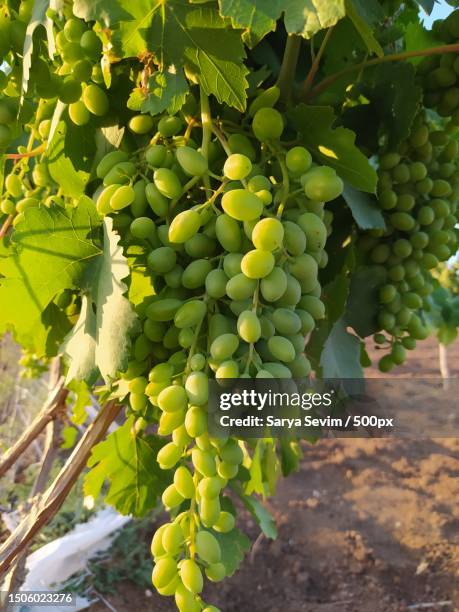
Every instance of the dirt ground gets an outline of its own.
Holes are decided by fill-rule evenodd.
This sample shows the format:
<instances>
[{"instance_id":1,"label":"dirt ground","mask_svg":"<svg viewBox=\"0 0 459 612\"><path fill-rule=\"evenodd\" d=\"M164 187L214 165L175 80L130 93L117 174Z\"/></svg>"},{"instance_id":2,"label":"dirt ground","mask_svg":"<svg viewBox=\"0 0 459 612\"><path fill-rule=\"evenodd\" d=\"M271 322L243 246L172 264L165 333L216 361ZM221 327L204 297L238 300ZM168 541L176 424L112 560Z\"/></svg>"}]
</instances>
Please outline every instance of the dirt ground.
<instances>
[{"instance_id":1,"label":"dirt ground","mask_svg":"<svg viewBox=\"0 0 459 612\"><path fill-rule=\"evenodd\" d=\"M266 503L278 521L279 537L275 542L260 537L240 569L232 578L206 588L204 598L227 612L407 612L413 610L448 612L459 611L459 439L437 439L424 440L380 439L322 440L314 446L306 446L300 472L280 482L277 495ZM146 610L167 612L175 609L172 601L123 583L117 595L106 598L116 611ZM423 343L422 349L413 353L408 364L397 370L397 376L413 377L438 376L437 346L433 340ZM238 526L256 541L258 531L250 517L244 514ZM452 375L459 376L459 343L455 344L449 356ZM90 608L92 612L107 610L106 604L97 603ZM379 376L377 370L371 370L368 375Z\"/></svg>"}]
</instances>

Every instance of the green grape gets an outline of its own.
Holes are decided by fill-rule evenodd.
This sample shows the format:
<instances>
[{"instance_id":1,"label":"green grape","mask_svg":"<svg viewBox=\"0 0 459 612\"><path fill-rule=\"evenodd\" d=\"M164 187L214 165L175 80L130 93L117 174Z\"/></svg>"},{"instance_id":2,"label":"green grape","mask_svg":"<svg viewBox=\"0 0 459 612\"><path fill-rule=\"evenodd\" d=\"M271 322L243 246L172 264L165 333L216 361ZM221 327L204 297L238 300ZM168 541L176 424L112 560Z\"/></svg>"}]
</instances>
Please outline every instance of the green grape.
<instances>
[{"instance_id":1,"label":"green grape","mask_svg":"<svg viewBox=\"0 0 459 612\"><path fill-rule=\"evenodd\" d=\"M266 176L262 175L255 175L248 180L247 187L249 191L253 193L257 193L261 191L270 191L273 186L270 180Z\"/></svg>"},{"instance_id":2,"label":"green grape","mask_svg":"<svg viewBox=\"0 0 459 612\"><path fill-rule=\"evenodd\" d=\"M261 327L260 322L255 312L251 311L244 311L238 316L237 326L238 334L245 342L250 343L255 343L260 339L261 335Z\"/></svg>"},{"instance_id":3,"label":"green grape","mask_svg":"<svg viewBox=\"0 0 459 612\"><path fill-rule=\"evenodd\" d=\"M24 212L26 209L31 208L38 207L40 203L38 199L32 197L28 197L20 200L16 203L16 210L19 214L20 213Z\"/></svg>"},{"instance_id":4,"label":"green grape","mask_svg":"<svg viewBox=\"0 0 459 612\"><path fill-rule=\"evenodd\" d=\"M154 213L159 217L166 217L168 213L169 209L169 200L163 195L160 192L157 188L154 183L148 183L145 188L145 194L147 201L151 208Z\"/></svg>"},{"instance_id":5,"label":"green grape","mask_svg":"<svg viewBox=\"0 0 459 612\"><path fill-rule=\"evenodd\" d=\"M192 370L195 371L199 371L204 369L206 365L206 359L204 355L200 353L195 353L192 357L190 361L190 365Z\"/></svg>"},{"instance_id":6,"label":"green grape","mask_svg":"<svg viewBox=\"0 0 459 612\"><path fill-rule=\"evenodd\" d=\"M226 571L225 566L221 563L216 563L210 565L205 568L205 573L208 579L214 582L218 582L222 580L226 577ZM209 606L204 609L210 612L218 611L218 609L213 606Z\"/></svg>"},{"instance_id":7,"label":"green grape","mask_svg":"<svg viewBox=\"0 0 459 612\"><path fill-rule=\"evenodd\" d=\"M200 530L196 535L195 545L197 553L202 560L209 564L215 564L220 562L221 558L221 548L216 538L208 531Z\"/></svg>"},{"instance_id":8,"label":"green grape","mask_svg":"<svg viewBox=\"0 0 459 612\"><path fill-rule=\"evenodd\" d=\"M237 349L239 345L239 341L238 337L234 334L230 333L225 333L220 336L213 341L210 347L210 352L213 358L222 361L227 359L231 357Z\"/></svg>"},{"instance_id":9,"label":"green grape","mask_svg":"<svg viewBox=\"0 0 459 612\"><path fill-rule=\"evenodd\" d=\"M81 83L86 82L91 78L92 72L92 64L86 59L82 59L74 63L72 67L72 76L76 81Z\"/></svg>"},{"instance_id":10,"label":"green grape","mask_svg":"<svg viewBox=\"0 0 459 612\"><path fill-rule=\"evenodd\" d=\"M217 217L215 226L216 236L218 240L224 249L229 252L238 252L241 250L242 242L242 237L239 225L235 219L226 214L222 214Z\"/></svg>"},{"instance_id":11,"label":"green grape","mask_svg":"<svg viewBox=\"0 0 459 612\"><path fill-rule=\"evenodd\" d=\"M245 254L241 262L241 269L243 274L249 278L254 279L260 279L265 277L274 269L275 259L271 252L255 249Z\"/></svg>"},{"instance_id":12,"label":"green grape","mask_svg":"<svg viewBox=\"0 0 459 612\"><path fill-rule=\"evenodd\" d=\"M160 557L165 555L165 551L162 544L162 536L167 526L168 525L164 524L157 529L153 536L150 549L151 549L151 553L154 558Z\"/></svg>"},{"instance_id":13,"label":"green grape","mask_svg":"<svg viewBox=\"0 0 459 612\"><path fill-rule=\"evenodd\" d=\"M273 251L281 247L284 235L284 228L281 222L278 219L266 218L257 222L253 229L251 238L254 245L259 251Z\"/></svg>"},{"instance_id":14,"label":"green grape","mask_svg":"<svg viewBox=\"0 0 459 612\"><path fill-rule=\"evenodd\" d=\"M195 210L187 210L178 214L171 223L168 234L170 242L177 243L184 243L195 235L199 230L201 223L201 217Z\"/></svg>"},{"instance_id":15,"label":"green grape","mask_svg":"<svg viewBox=\"0 0 459 612\"><path fill-rule=\"evenodd\" d=\"M224 270L218 269L213 270L207 275L205 283L206 291L209 296L215 299L219 299L226 295L226 289L228 280L229 280Z\"/></svg>"},{"instance_id":16,"label":"green grape","mask_svg":"<svg viewBox=\"0 0 459 612\"><path fill-rule=\"evenodd\" d=\"M174 136L179 133L182 128L183 124L180 118L175 116L166 116L161 118L158 124L158 130L162 137L170 137Z\"/></svg>"},{"instance_id":17,"label":"green grape","mask_svg":"<svg viewBox=\"0 0 459 612\"><path fill-rule=\"evenodd\" d=\"M128 127L133 133L141 135L149 133L152 129L154 125L154 119L149 115L136 115L129 120Z\"/></svg>"},{"instance_id":18,"label":"green grape","mask_svg":"<svg viewBox=\"0 0 459 612\"><path fill-rule=\"evenodd\" d=\"M186 499L190 499L194 497L195 493L195 487L192 475L186 466L181 466L176 469L174 476L174 484L178 492Z\"/></svg>"},{"instance_id":19,"label":"green grape","mask_svg":"<svg viewBox=\"0 0 459 612\"><path fill-rule=\"evenodd\" d=\"M315 320L319 320L324 318L326 313L324 303L318 298L310 295L302 296L298 304L300 308L308 312Z\"/></svg>"},{"instance_id":20,"label":"green grape","mask_svg":"<svg viewBox=\"0 0 459 612\"><path fill-rule=\"evenodd\" d=\"M220 462L218 466L218 474L221 478L228 479L228 480L234 478L237 474L239 470L238 465L234 464L229 464L224 462ZM214 513L212 516L212 523L210 526L214 526L218 519L220 512L215 516L217 510L221 510L219 505L213 508Z\"/></svg>"},{"instance_id":21,"label":"green grape","mask_svg":"<svg viewBox=\"0 0 459 612\"><path fill-rule=\"evenodd\" d=\"M188 401L187 400L187 394L184 388L178 385L170 385L160 392L158 396L158 406L165 412L172 412L186 409Z\"/></svg>"},{"instance_id":22,"label":"green grape","mask_svg":"<svg viewBox=\"0 0 459 612\"><path fill-rule=\"evenodd\" d=\"M145 151L145 156L147 163L155 167L161 167L164 163L166 159L167 149L164 145L152 145Z\"/></svg>"},{"instance_id":23,"label":"green grape","mask_svg":"<svg viewBox=\"0 0 459 612\"><path fill-rule=\"evenodd\" d=\"M185 269L182 276L182 283L185 288L190 289L196 289L199 287L203 286L208 275L212 269L212 264L210 261L203 259L199 259L190 263Z\"/></svg>"},{"instance_id":24,"label":"green grape","mask_svg":"<svg viewBox=\"0 0 459 612\"><path fill-rule=\"evenodd\" d=\"M22 182L19 176L15 174L9 174L5 180L5 187L7 191L13 198L19 198L22 194Z\"/></svg>"},{"instance_id":25,"label":"green grape","mask_svg":"<svg viewBox=\"0 0 459 612\"><path fill-rule=\"evenodd\" d=\"M231 278L236 275L241 273L241 264L243 256L241 253L230 253L224 257L223 264L223 268L228 277Z\"/></svg>"},{"instance_id":26,"label":"green grape","mask_svg":"<svg viewBox=\"0 0 459 612\"><path fill-rule=\"evenodd\" d=\"M79 100L69 105L68 112L70 118L75 125L80 126L84 126L89 122L90 118L90 114L83 102Z\"/></svg>"},{"instance_id":27,"label":"green grape","mask_svg":"<svg viewBox=\"0 0 459 612\"><path fill-rule=\"evenodd\" d=\"M389 170L395 168L399 164L401 159L399 153L390 152L392 153L387 153L380 158L380 168L383 170Z\"/></svg>"},{"instance_id":28,"label":"green grape","mask_svg":"<svg viewBox=\"0 0 459 612\"><path fill-rule=\"evenodd\" d=\"M295 146L288 151L286 155L286 165L289 171L296 175L300 175L306 172L310 169L312 162L312 156L306 148L299 146Z\"/></svg>"},{"instance_id":29,"label":"green grape","mask_svg":"<svg viewBox=\"0 0 459 612\"><path fill-rule=\"evenodd\" d=\"M164 491L162 495L162 502L166 508L174 508L180 505L184 500L184 499L178 492L173 484L167 487ZM174 466L171 466L164 469L169 469Z\"/></svg>"},{"instance_id":30,"label":"green grape","mask_svg":"<svg viewBox=\"0 0 459 612\"><path fill-rule=\"evenodd\" d=\"M238 153L242 154L246 156L253 162L256 158L256 153L254 148L251 142L245 135L241 134L231 134L228 139L228 146L232 154L233 153Z\"/></svg>"},{"instance_id":31,"label":"green grape","mask_svg":"<svg viewBox=\"0 0 459 612\"><path fill-rule=\"evenodd\" d=\"M390 215L390 220L393 226L397 229L401 231L408 231L412 230L415 226L415 221L412 216L406 213L402 212L398 212Z\"/></svg>"},{"instance_id":32,"label":"green grape","mask_svg":"<svg viewBox=\"0 0 459 612\"><path fill-rule=\"evenodd\" d=\"M158 560L155 564L152 575L152 579L153 585L157 588L163 588L173 579L177 572L177 565L174 559L168 556L169 557L164 557Z\"/></svg>"},{"instance_id":33,"label":"green grape","mask_svg":"<svg viewBox=\"0 0 459 612\"><path fill-rule=\"evenodd\" d=\"M394 363L392 359L389 355L384 355L380 360L378 364L378 368L379 368L381 372L386 373L392 370L395 364Z\"/></svg>"},{"instance_id":34,"label":"green grape","mask_svg":"<svg viewBox=\"0 0 459 612\"><path fill-rule=\"evenodd\" d=\"M263 202L256 195L245 189L235 189L225 193L222 199L222 207L225 213L234 219L241 221L249 221L257 218L261 215L263 208Z\"/></svg>"},{"instance_id":35,"label":"green grape","mask_svg":"<svg viewBox=\"0 0 459 612\"><path fill-rule=\"evenodd\" d=\"M215 378L218 379L234 378L238 378L239 374L239 367L236 361L232 360L226 360L219 365L215 372Z\"/></svg>"},{"instance_id":36,"label":"green grape","mask_svg":"<svg viewBox=\"0 0 459 612\"><path fill-rule=\"evenodd\" d=\"M284 129L284 122L281 114L276 109L265 107L267 108L260 108L254 115L252 123L252 130L257 139L262 142L279 139Z\"/></svg>"},{"instance_id":37,"label":"green grape","mask_svg":"<svg viewBox=\"0 0 459 612\"><path fill-rule=\"evenodd\" d=\"M122 185L114 192L110 199L110 206L112 210L117 211L121 210L129 206L134 201L135 197L135 193L133 188L129 185Z\"/></svg>"},{"instance_id":38,"label":"green grape","mask_svg":"<svg viewBox=\"0 0 459 612\"><path fill-rule=\"evenodd\" d=\"M214 456L209 452L194 448L192 451L192 459L193 465L198 472L204 476L214 476L216 473L216 465Z\"/></svg>"},{"instance_id":39,"label":"green grape","mask_svg":"<svg viewBox=\"0 0 459 612\"><path fill-rule=\"evenodd\" d=\"M176 264L176 253L172 248L168 247L160 247L155 249L148 255L147 260L148 267L154 272L158 274L164 274L171 271Z\"/></svg>"},{"instance_id":40,"label":"green grape","mask_svg":"<svg viewBox=\"0 0 459 612\"><path fill-rule=\"evenodd\" d=\"M200 498L215 498L219 496L222 488L221 478L213 476L215 477L206 477L201 480L198 487Z\"/></svg>"},{"instance_id":41,"label":"green grape","mask_svg":"<svg viewBox=\"0 0 459 612\"><path fill-rule=\"evenodd\" d=\"M242 273L239 273L228 280L225 290L229 298L237 301L246 299L254 295L257 285L257 281L246 276Z\"/></svg>"},{"instance_id":42,"label":"green grape","mask_svg":"<svg viewBox=\"0 0 459 612\"><path fill-rule=\"evenodd\" d=\"M271 319L277 331L281 334L285 335L290 334L294 334L299 332L301 328L301 320L299 316L294 311L284 308L278 308L271 314Z\"/></svg>"},{"instance_id":43,"label":"green grape","mask_svg":"<svg viewBox=\"0 0 459 612\"><path fill-rule=\"evenodd\" d=\"M187 175L192 176L201 176L207 172L208 168L207 161L201 153L188 146L181 146L176 151L176 158L180 165Z\"/></svg>"},{"instance_id":44,"label":"green grape","mask_svg":"<svg viewBox=\"0 0 459 612\"><path fill-rule=\"evenodd\" d=\"M268 275L261 279L260 288L261 293L264 299L269 302L274 302L280 299L284 295L287 290L287 276L282 268L278 267L274 267L272 271Z\"/></svg>"},{"instance_id":45,"label":"green grape","mask_svg":"<svg viewBox=\"0 0 459 612\"><path fill-rule=\"evenodd\" d=\"M197 406L191 406L188 410L185 417L185 428L187 433L193 438L195 438L201 435L207 431L207 416L205 411L201 408Z\"/></svg>"},{"instance_id":46,"label":"green grape","mask_svg":"<svg viewBox=\"0 0 459 612\"><path fill-rule=\"evenodd\" d=\"M306 253L303 254L295 258L289 265L290 273L301 282L304 281L306 288L303 285L303 292L308 293L312 290L316 283L318 271L318 267L317 263L313 257Z\"/></svg>"},{"instance_id":47,"label":"green grape","mask_svg":"<svg viewBox=\"0 0 459 612\"><path fill-rule=\"evenodd\" d=\"M395 343L392 348L390 355L390 359L392 360L395 365L400 365L405 361L406 357L405 350L402 344L398 343Z\"/></svg>"},{"instance_id":48,"label":"green grape","mask_svg":"<svg viewBox=\"0 0 459 612\"><path fill-rule=\"evenodd\" d=\"M83 90L82 100L88 110L93 114L97 116L102 116L108 113L109 107L109 102L106 94L98 85L90 84Z\"/></svg>"},{"instance_id":49,"label":"green grape","mask_svg":"<svg viewBox=\"0 0 459 612\"><path fill-rule=\"evenodd\" d=\"M99 214L103 216L112 212L110 204L111 196L118 190L118 185L111 185L104 188L99 195L96 202L96 207Z\"/></svg>"},{"instance_id":50,"label":"green grape","mask_svg":"<svg viewBox=\"0 0 459 612\"><path fill-rule=\"evenodd\" d=\"M303 175L302 180L303 187L306 195L309 199L321 202L328 202L334 200L342 194L344 186L343 182L337 175L334 169L327 166L321 166L310 169L307 173Z\"/></svg>"},{"instance_id":51,"label":"green grape","mask_svg":"<svg viewBox=\"0 0 459 612\"><path fill-rule=\"evenodd\" d=\"M194 594L189 591L183 584L179 583L175 592L175 602L179 611L180 612L200 612L201 606L196 602Z\"/></svg>"},{"instance_id":52,"label":"green grape","mask_svg":"<svg viewBox=\"0 0 459 612\"><path fill-rule=\"evenodd\" d=\"M136 173L136 168L134 164L129 161L124 162L119 162L112 168L109 171L105 176L102 183L106 186L113 184L126 185L131 183L131 177Z\"/></svg>"},{"instance_id":53,"label":"green grape","mask_svg":"<svg viewBox=\"0 0 459 612\"><path fill-rule=\"evenodd\" d=\"M82 35L80 39L80 45L87 55L92 59L98 59L102 51L102 44L99 38L94 31L90 30L86 30Z\"/></svg>"},{"instance_id":54,"label":"green grape","mask_svg":"<svg viewBox=\"0 0 459 612\"><path fill-rule=\"evenodd\" d=\"M218 519L221 509L219 498L202 498L201 501L199 511L200 517L204 526L208 527L212 527ZM237 472L237 466L233 466L236 468Z\"/></svg>"},{"instance_id":55,"label":"green grape","mask_svg":"<svg viewBox=\"0 0 459 612\"><path fill-rule=\"evenodd\" d=\"M225 162L223 170L224 174L228 179L233 180L243 180L251 173L252 169L252 164L250 159L246 156L242 154L238 153L234 153L229 156Z\"/></svg>"},{"instance_id":56,"label":"green grape","mask_svg":"<svg viewBox=\"0 0 459 612\"><path fill-rule=\"evenodd\" d=\"M297 223L306 235L306 242L308 250L313 252L322 250L325 246L327 235L327 231L326 227L320 218L315 214L307 212L302 214L298 219Z\"/></svg>"},{"instance_id":57,"label":"green grape","mask_svg":"<svg viewBox=\"0 0 459 612\"><path fill-rule=\"evenodd\" d=\"M118 163L128 161L128 155L123 151L117 150L109 153L104 156L98 164L96 168L96 174L98 178L103 179L108 174L111 169L115 167Z\"/></svg>"},{"instance_id":58,"label":"green grape","mask_svg":"<svg viewBox=\"0 0 459 612\"><path fill-rule=\"evenodd\" d=\"M284 243L285 247L290 254L296 256L300 255L305 252L306 246L306 236L303 230L296 224L290 221L286 221L283 223L284 227Z\"/></svg>"},{"instance_id":59,"label":"green grape","mask_svg":"<svg viewBox=\"0 0 459 612\"><path fill-rule=\"evenodd\" d=\"M183 410L171 413L162 413L159 420L158 434L162 436L169 436L172 432L183 424L185 416ZM153 383L149 383L148 388L150 400L154 405L157 405L157 396L160 391L165 388L165 384L157 384L158 388L152 395L153 390L151 387L156 385Z\"/></svg>"},{"instance_id":60,"label":"green grape","mask_svg":"<svg viewBox=\"0 0 459 612\"><path fill-rule=\"evenodd\" d=\"M10 215L14 215L16 211L16 207L14 203L10 200L2 200L0 205L0 209L3 214Z\"/></svg>"},{"instance_id":61,"label":"green grape","mask_svg":"<svg viewBox=\"0 0 459 612\"><path fill-rule=\"evenodd\" d=\"M185 388L190 402L198 406L201 406L207 403L208 399L208 376L202 370L197 372L193 372L188 375L185 385Z\"/></svg>"},{"instance_id":62,"label":"green grape","mask_svg":"<svg viewBox=\"0 0 459 612\"><path fill-rule=\"evenodd\" d=\"M197 300L192 300L180 306L174 317L174 323L177 328L181 329L187 327L191 327L199 324L207 313L207 307L204 302Z\"/></svg>"},{"instance_id":63,"label":"green grape","mask_svg":"<svg viewBox=\"0 0 459 612\"><path fill-rule=\"evenodd\" d=\"M223 533L227 533L233 530L235 526L235 521L234 516L230 513L225 511L221 511L218 518L216 522L213 526L213 529L218 532Z\"/></svg>"},{"instance_id":64,"label":"green grape","mask_svg":"<svg viewBox=\"0 0 459 612\"><path fill-rule=\"evenodd\" d=\"M170 199L178 198L182 192L182 187L179 179L173 171L167 168L158 168L154 173L154 183L159 192L164 196Z\"/></svg>"},{"instance_id":65,"label":"green grape","mask_svg":"<svg viewBox=\"0 0 459 612\"><path fill-rule=\"evenodd\" d=\"M180 524L176 523L172 523L167 525L165 530L163 531L162 540L162 544L164 549L167 553L171 555L175 555L179 552L182 547L184 543L184 535Z\"/></svg>"},{"instance_id":66,"label":"green grape","mask_svg":"<svg viewBox=\"0 0 459 612\"><path fill-rule=\"evenodd\" d=\"M203 588L203 579L201 571L199 567L195 561L191 559L186 559L183 563L180 568L180 576L182 580L184 586L192 593L200 593Z\"/></svg>"},{"instance_id":67,"label":"green grape","mask_svg":"<svg viewBox=\"0 0 459 612\"><path fill-rule=\"evenodd\" d=\"M152 237L156 235L156 227L154 223L150 218L146 217L138 217L133 220L130 226L130 230L131 234L135 237L143 240Z\"/></svg>"},{"instance_id":68,"label":"green grape","mask_svg":"<svg viewBox=\"0 0 459 612\"><path fill-rule=\"evenodd\" d=\"M242 463L244 456L242 450L237 441L233 439L229 439L220 451L221 460L225 463L234 464L238 464Z\"/></svg>"},{"instance_id":69,"label":"green grape","mask_svg":"<svg viewBox=\"0 0 459 612\"><path fill-rule=\"evenodd\" d=\"M292 362L288 363L288 366L291 371L293 378L303 378L307 377L310 373L312 368L310 363L308 359L306 358L304 354L296 355L296 357Z\"/></svg>"},{"instance_id":70,"label":"green grape","mask_svg":"<svg viewBox=\"0 0 459 612\"><path fill-rule=\"evenodd\" d=\"M295 358L295 350L292 344L288 339L281 336L272 336L268 341L268 347L270 352L273 356L275 358L282 362L288 363L293 361Z\"/></svg>"},{"instance_id":71,"label":"green grape","mask_svg":"<svg viewBox=\"0 0 459 612\"><path fill-rule=\"evenodd\" d=\"M207 257L214 255L217 248L217 244L215 240L204 233L197 233L184 243L185 253L193 259L197 259Z\"/></svg>"}]
</instances>

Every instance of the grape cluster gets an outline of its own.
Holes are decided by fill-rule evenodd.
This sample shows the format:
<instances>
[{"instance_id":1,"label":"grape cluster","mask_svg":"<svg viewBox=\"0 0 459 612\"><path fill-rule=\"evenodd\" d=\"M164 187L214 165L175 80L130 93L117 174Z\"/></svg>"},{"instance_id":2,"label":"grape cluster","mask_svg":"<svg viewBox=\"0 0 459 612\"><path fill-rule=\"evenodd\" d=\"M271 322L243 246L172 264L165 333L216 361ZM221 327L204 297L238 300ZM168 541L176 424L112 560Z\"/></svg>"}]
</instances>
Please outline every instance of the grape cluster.
<instances>
[{"instance_id":1,"label":"grape cluster","mask_svg":"<svg viewBox=\"0 0 459 612\"><path fill-rule=\"evenodd\" d=\"M454 125L459 125L459 57L457 53L427 56L419 63L417 70L421 84L425 92L424 103L426 107L435 109L441 117L451 117ZM459 43L459 10L455 10L446 19L435 22L433 26L433 32L435 36L446 44Z\"/></svg>"},{"instance_id":2,"label":"grape cluster","mask_svg":"<svg viewBox=\"0 0 459 612\"><path fill-rule=\"evenodd\" d=\"M389 337L382 333L375 334L375 341L390 351L380 359L379 367L384 373L405 361L405 351L415 348L417 340L427 338L428 330L423 322L422 311L429 308L427 298L433 290L431 271L441 262L447 260L457 249L457 239L454 229L457 222L457 206L459 194L458 142L449 136L446 131L433 129L422 114L415 121L409 138L401 144L397 151L386 152L379 157L379 174L378 201L386 222L386 230L373 230L360 239L359 246L366 254L369 263L380 266L386 280L379 290L380 310L378 316L378 325Z\"/></svg>"},{"instance_id":3,"label":"grape cluster","mask_svg":"<svg viewBox=\"0 0 459 612\"><path fill-rule=\"evenodd\" d=\"M304 353L306 336L325 313L317 271L327 263L325 245L332 218L323 205L341 195L344 184L331 167L314 166L309 151L302 146L284 147L280 140L285 124L282 116L273 106L280 92L275 87L256 98L248 111L252 118L246 129L228 132L223 123L199 127L184 124L183 117L166 115L157 122L157 131L146 149L132 157L120 149L104 156L96 170L102 184L94 195L99 214L112 216L129 252L135 253L138 266L143 262L153 278L155 294L143 310L143 329L133 343L132 358L124 377L128 381L130 409L138 416L137 427L143 427L153 418L159 421L158 434L172 438L158 453L157 460L161 468L175 471L173 483L165 489L162 500L175 518L156 532L151 546L155 561L153 584L163 595L174 595L179 610L216 610L202 603L199 596L203 586L203 572L211 582L225 578L218 535L232 530L236 520L222 493L229 480L236 477L245 455L245 445L232 438L213 438L208 434L207 410L209 378L299 378L309 375L311 366ZM131 120L131 126L147 119L139 115Z\"/></svg>"}]
</instances>

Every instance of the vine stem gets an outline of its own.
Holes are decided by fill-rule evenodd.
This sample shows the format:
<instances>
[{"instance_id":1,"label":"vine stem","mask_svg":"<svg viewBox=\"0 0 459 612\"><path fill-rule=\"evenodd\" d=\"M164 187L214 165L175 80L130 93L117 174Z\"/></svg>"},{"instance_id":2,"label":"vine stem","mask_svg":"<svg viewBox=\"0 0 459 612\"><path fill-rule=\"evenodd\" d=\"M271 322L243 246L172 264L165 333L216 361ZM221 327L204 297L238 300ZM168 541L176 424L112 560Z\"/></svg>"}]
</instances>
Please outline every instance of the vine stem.
<instances>
[{"instance_id":1,"label":"vine stem","mask_svg":"<svg viewBox=\"0 0 459 612\"><path fill-rule=\"evenodd\" d=\"M209 148L212 132L212 119L210 109L209 98L201 86L200 89L201 118L202 128L202 140L201 153L208 162ZM207 197L210 197L211 189L209 176L206 172L203 176L203 180Z\"/></svg>"},{"instance_id":2,"label":"vine stem","mask_svg":"<svg viewBox=\"0 0 459 612\"><path fill-rule=\"evenodd\" d=\"M318 52L315 56L310 70L306 79L303 86L302 91L303 95L306 95L311 88L318 70L322 58L329 40L334 29L334 25L327 30Z\"/></svg>"},{"instance_id":3,"label":"vine stem","mask_svg":"<svg viewBox=\"0 0 459 612\"><path fill-rule=\"evenodd\" d=\"M317 96L341 78L356 71L362 70L366 68L388 62L398 61L418 57L425 57L433 55L438 55L448 53L459 53L459 44L450 44L422 50L405 52L390 55L365 61L346 68L326 78L318 85L307 93L304 97L306 101Z\"/></svg>"},{"instance_id":4,"label":"vine stem","mask_svg":"<svg viewBox=\"0 0 459 612\"><path fill-rule=\"evenodd\" d=\"M282 101L286 104L289 102L292 90L301 44L301 37L297 35L290 35L288 36L277 84L280 90L280 96Z\"/></svg>"},{"instance_id":5,"label":"vine stem","mask_svg":"<svg viewBox=\"0 0 459 612\"><path fill-rule=\"evenodd\" d=\"M5 221L0 229L0 240L4 238L7 232L13 221L14 217L14 215L9 215Z\"/></svg>"},{"instance_id":6,"label":"vine stem","mask_svg":"<svg viewBox=\"0 0 459 612\"><path fill-rule=\"evenodd\" d=\"M34 150L23 153L10 153L5 155L5 159L19 160L21 159L34 157L40 155L45 149L45 145L41 145L35 149L32 149Z\"/></svg>"}]
</instances>

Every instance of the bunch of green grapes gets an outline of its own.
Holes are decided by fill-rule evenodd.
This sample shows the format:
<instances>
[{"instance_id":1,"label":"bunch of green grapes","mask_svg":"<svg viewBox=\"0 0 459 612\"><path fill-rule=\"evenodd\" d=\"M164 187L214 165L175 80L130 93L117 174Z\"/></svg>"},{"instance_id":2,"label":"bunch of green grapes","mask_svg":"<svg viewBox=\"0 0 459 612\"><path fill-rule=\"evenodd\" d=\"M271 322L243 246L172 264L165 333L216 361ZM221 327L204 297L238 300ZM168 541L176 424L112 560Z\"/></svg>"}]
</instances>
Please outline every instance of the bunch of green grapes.
<instances>
[{"instance_id":1,"label":"bunch of green grapes","mask_svg":"<svg viewBox=\"0 0 459 612\"><path fill-rule=\"evenodd\" d=\"M376 342L390 351L379 361L380 370L387 372L404 361L406 351L415 348L417 340L424 339L428 333L422 317L422 310L429 307L427 298L432 292L432 270L456 252L457 238L454 229L457 222L457 210L459 193L458 142L450 137L447 132L433 129L421 114L415 121L409 138L401 144L398 150L381 154L379 161L379 175L378 200L386 221L386 231L371 231L360 239L360 248L366 252L367 262L381 266L387 279L379 291L380 310L377 321L382 332L375 335Z\"/></svg>"},{"instance_id":2,"label":"bunch of green grapes","mask_svg":"<svg viewBox=\"0 0 459 612\"><path fill-rule=\"evenodd\" d=\"M173 482L161 497L173 519L156 532L151 545L154 559L153 584L161 594L173 596L180 611L217 610L202 603L203 575L213 582L225 578L218 535L233 530L236 518L223 493L228 481L236 477L247 453L245 444L232 438L216 438L209 436L207 411L209 378L302 378L312 369L304 352L305 338L324 315L318 272L327 262L325 246L332 218L323 205L341 195L344 185L331 167L313 165L309 151L301 146L287 147L280 141L284 128L284 117L273 107L280 92L275 87L256 98L250 107L248 128L229 132L223 121L196 128L196 120L187 124L183 116L162 116L147 148L133 156L119 150L107 154L96 167L102 183L94 196L99 214L112 216L128 253L132 253L138 266L145 265L151 273L156 293L141 311L143 330L134 340L131 360L124 378L128 381L130 409L138 416L138 428L157 420L159 434L170 439L158 452L158 463L164 470L175 470ZM147 119L141 115L130 121L131 130Z\"/></svg>"},{"instance_id":3,"label":"bunch of green grapes","mask_svg":"<svg viewBox=\"0 0 459 612\"><path fill-rule=\"evenodd\" d=\"M425 93L424 98L424 103L426 107L435 109L441 117L453 117L453 123L457 125L459 121L459 57L457 53L428 56L421 61L417 69ZM459 43L459 10L455 10L444 20L439 20L434 23L433 32L438 39L446 44Z\"/></svg>"}]
</instances>

